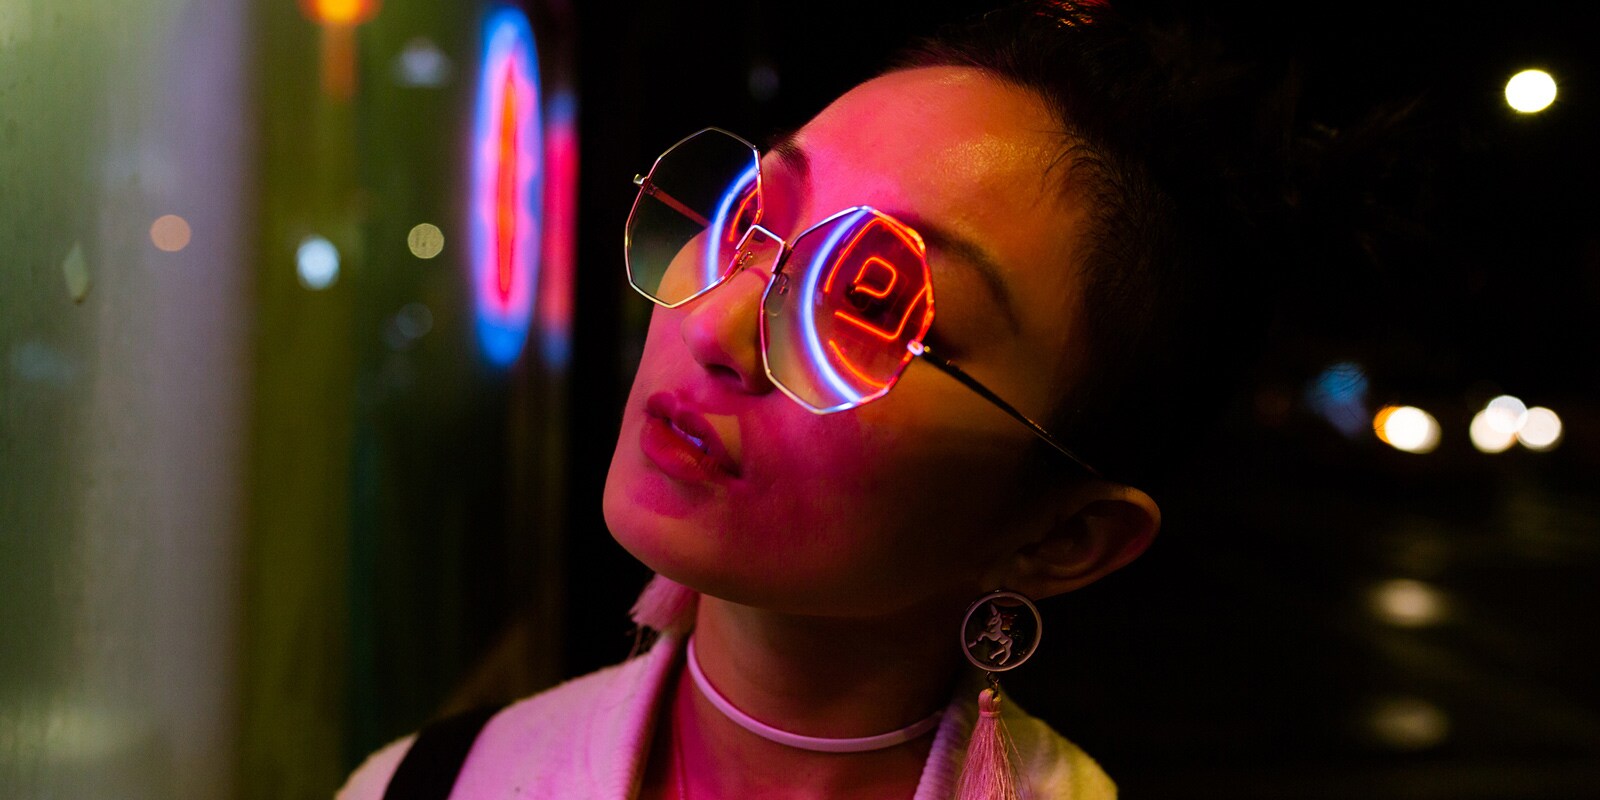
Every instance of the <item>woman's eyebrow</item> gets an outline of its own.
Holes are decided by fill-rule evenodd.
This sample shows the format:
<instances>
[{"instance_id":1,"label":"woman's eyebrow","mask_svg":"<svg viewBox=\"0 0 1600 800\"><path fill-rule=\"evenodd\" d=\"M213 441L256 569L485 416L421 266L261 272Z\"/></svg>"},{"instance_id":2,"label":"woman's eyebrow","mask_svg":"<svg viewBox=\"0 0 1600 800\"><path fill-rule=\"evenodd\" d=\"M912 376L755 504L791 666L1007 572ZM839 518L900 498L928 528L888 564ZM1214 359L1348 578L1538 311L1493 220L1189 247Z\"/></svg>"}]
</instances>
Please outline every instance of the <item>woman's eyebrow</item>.
<instances>
[{"instance_id":1,"label":"woman's eyebrow","mask_svg":"<svg viewBox=\"0 0 1600 800\"><path fill-rule=\"evenodd\" d=\"M1013 334L1020 332L1020 322L1009 286L1002 276L1003 271L985 249L970 239L929 221L903 213L894 213L901 219L921 234L926 244L971 266L983 282ZM809 184L810 174L809 156L800 145L793 131L774 138L769 150L778 157L780 163L804 182Z\"/></svg>"},{"instance_id":2,"label":"woman's eyebrow","mask_svg":"<svg viewBox=\"0 0 1600 800\"><path fill-rule=\"evenodd\" d=\"M781 164L804 182L808 182L810 175L809 157L799 145L794 132L789 132L776 138L769 150L776 154Z\"/></svg>"},{"instance_id":3,"label":"woman's eyebrow","mask_svg":"<svg viewBox=\"0 0 1600 800\"><path fill-rule=\"evenodd\" d=\"M984 248L970 239L936 224L912 215L895 214L917 231L931 249L937 250L971 266L978 275L988 290L1011 331L1015 334L1020 332L1020 321L1009 285L1003 277L1003 270Z\"/></svg>"}]
</instances>

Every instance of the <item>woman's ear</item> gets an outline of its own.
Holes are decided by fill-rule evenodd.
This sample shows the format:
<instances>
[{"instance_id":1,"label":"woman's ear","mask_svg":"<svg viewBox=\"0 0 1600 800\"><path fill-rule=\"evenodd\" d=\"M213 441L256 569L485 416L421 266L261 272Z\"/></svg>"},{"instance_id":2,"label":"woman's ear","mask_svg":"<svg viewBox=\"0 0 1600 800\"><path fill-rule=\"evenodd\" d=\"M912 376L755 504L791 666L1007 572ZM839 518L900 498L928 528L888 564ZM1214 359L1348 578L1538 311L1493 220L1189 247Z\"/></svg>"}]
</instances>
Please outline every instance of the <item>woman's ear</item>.
<instances>
[{"instance_id":1,"label":"woman's ear","mask_svg":"<svg viewBox=\"0 0 1600 800\"><path fill-rule=\"evenodd\" d=\"M1079 589L1132 562L1152 544L1160 525L1160 509L1150 496L1137 488L1105 481L1093 481L1072 491L1057 508L1053 520L993 567L985 578L986 585L1017 590L1036 600Z\"/></svg>"}]
</instances>

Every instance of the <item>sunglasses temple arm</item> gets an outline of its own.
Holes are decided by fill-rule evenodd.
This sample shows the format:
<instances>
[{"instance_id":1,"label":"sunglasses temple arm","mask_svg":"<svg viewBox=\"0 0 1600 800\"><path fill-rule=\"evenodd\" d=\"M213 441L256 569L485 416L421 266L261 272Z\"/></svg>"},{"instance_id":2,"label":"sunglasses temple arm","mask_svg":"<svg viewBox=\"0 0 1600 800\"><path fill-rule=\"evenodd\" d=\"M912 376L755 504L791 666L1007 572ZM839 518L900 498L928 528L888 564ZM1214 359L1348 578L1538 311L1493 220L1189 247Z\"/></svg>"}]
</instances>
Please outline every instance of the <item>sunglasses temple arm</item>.
<instances>
[{"instance_id":1,"label":"sunglasses temple arm","mask_svg":"<svg viewBox=\"0 0 1600 800\"><path fill-rule=\"evenodd\" d=\"M966 373L950 361L936 354L924 344L912 349L913 354L965 385L1013 418L1027 427L1043 441L1093 477L1102 478L1100 472L1057 441L1048 431L1016 409L978 381Z\"/></svg>"},{"instance_id":2,"label":"sunglasses temple arm","mask_svg":"<svg viewBox=\"0 0 1600 800\"><path fill-rule=\"evenodd\" d=\"M659 200L674 210L702 226L709 226L709 220L658 187L646 176L639 176L635 175L634 183L639 186L645 194Z\"/></svg>"}]
</instances>

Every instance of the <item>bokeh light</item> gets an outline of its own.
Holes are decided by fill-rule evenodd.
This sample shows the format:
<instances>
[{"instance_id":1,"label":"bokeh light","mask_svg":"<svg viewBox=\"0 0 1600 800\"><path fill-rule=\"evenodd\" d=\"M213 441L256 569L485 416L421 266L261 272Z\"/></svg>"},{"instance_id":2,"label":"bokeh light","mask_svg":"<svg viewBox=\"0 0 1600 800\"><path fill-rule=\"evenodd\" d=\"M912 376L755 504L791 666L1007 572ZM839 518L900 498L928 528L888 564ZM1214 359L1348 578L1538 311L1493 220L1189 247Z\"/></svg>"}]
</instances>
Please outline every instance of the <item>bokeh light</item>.
<instances>
[{"instance_id":1,"label":"bokeh light","mask_svg":"<svg viewBox=\"0 0 1600 800\"><path fill-rule=\"evenodd\" d=\"M1435 418L1422 409L1409 406L1385 406L1375 415L1373 424L1375 432L1380 440L1399 450L1420 454L1431 452L1436 448L1440 440L1440 428Z\"/></svg>"},{"instance_id":2,"label":"bokeh light","mask_svg":"<svg viewBox=\"0 0 1600 800\"><path fill-rule=\"evenodd\" d=\"M297 273L301 284L306 288L314 290L322 290L328 288L337 280L340 267L340 260L337 248L327 239L318 235L311 235L302 240L297 249L296 259Z\"/></svg>"},{"instance_id":3,"label":"bokeh light","mask_svg":"<svg viewBox=\"0 0 1600 800\"><path fill-rule=\"evenodd\" d=\"M172 213L158 218L152 223L149 234L152 242L158 249L168 252L182 251L190 242L192 234L191 225L182 217Z\"/></svg>"},{"instance_id":4,"label":"bokeh light","mask_svg":"<svg viewBox=\"0 0 1600 800\"><path fill-rule=\"evenodd\" d=\"M1537 451L1547 451L1558 445L1562 437L1563 427L1560 418L1550 409L1543 407L1535 407L1527 410L1525 423L1515 436L1524 446Z\"/></svg>"},{"instance_id":5,"label":"bokeh light","mask_svg":"<svg viewBox=\"0 0 1600 800\"><path fill-rule=\"evenodd\" d=\"M770 101L777 95L780 84L780 79L776 70L770 63L758 62L750 67L747 76L747 83L750 96L757 101L764 102Z\"/></svg>"},{"instance_id":6,"label":"bokeh light","mask_svg":"<svg viewBox=\"0 0 1600 800\"><path fill-rule=\"evenodd\" d=\"M399 309L389 320L385 328L383 336L386 343L392 350L401 351L408 349L433 329L433 316L431 310L425 304L418 302L411 302Z\"/></svg>"},{"instance_id":7,"label":"bokeh light","mask_svg":"<svg viewBox=\"0 0 1600 800\"><path fill-rule=\"evenodd\" d=\"M379 11L380 3L376 0L301 0L301 6L304 13L316 22L327 25L356 25L368 21Z\"/></svg>"},{"instance_id":8,"label":"bokeh light","mask_svg":"<svg viewBox=\"0 0 1600 800\"><path fill-rule=\"evenodd\" d=\"M1369 720L1371 732L1379 742L1398 750L1421 750L1440 744L1449 733L1449 718L1437 705L1424 699L1415 697L1394 697L1385 699L1375 704Z\"/></svg>"},{"instance_id":9,"label":"bokeh light","mask_svg":"<svg viewBox=\"0 0 1600 800\"><path fill-rule=\"evenodd\" d=\"M421 259L432 259L442 251L444 244L444 235L438 227L430 223L422 223L413 227L410 231L407 238L408 248L412 254Z\"/></svg>"},{"instance_id":10,"label":"bokeh light","mask_svg":"<svg viewBox=\"0 0 1600 800\"><path fill-rule=\"evenodd\" d=\"M1425 582L1409 579L1392 579L1379 584L1370 592L1369 601L1373 611L1379 618L1393 625L1404 627L1422 627L1438 623L1444 615L1445 603L1438 592Z\"/></svg>"},{"instance_id":11,"label":"bokeh light","mask_svg":"<svg viewBox=\"0 0 1600 800\"><path fill-rule=\"evenodd\" d=\"M1557 87L1553 78L1546 72L1536 69L1528 69L1515 74L1505 85L1505 99L1511 107L1521 113L1536 113L1549 107L1553 102L1557 94Z\"/></svg>"},{"instance_id":12,"label":"bokeh light","mask_svg":"<svg viewBox=\"0 0 1600 800\"><path fill-rule=\"evenodd\" d=\"M1387 432L1387 422L1390 415L1400 407L1397 406L1387 405L1380 408L1374 416L1372 425L1374 432L1381 442L1387 444L1391 444Z\"/></svg>"},{"instance_id":13,"label":"bokeh light","mask_svg":"<svg viewBox=\"0 0 1600 800\"><path fill-rule=\"evenodd\" d=\"M438 88L448 83L452 70L452 63L446 54L433 42L425 37L415 37L408 42L394 61L394 73L396 81L403 86L422 88Z\"/></svg>"},{"instance_id":14,"label":"bokeh light","mask_svg":"<svg viewBox=\"0 0 1600 800\"><path fill-rule=\"evenodd\" d=\"M1367 399L1370 387L1369 379L1360 364L1348 360L1331 364L1314 378L1307 386L1305 400L1309 408L1322 417L1347 437L1355 438L1365 426L1367 415Z\"/></svg>"},{"instance_id":15,"label":"bokeh light","mask_svg":"<svg viewBox=\"0 0 1600 800\"><path fill-rule=\"evenodd\" d=\"M1516 434L1526 422L1527 407L1523 401L1511 395L1501 395L1491 400L1484 409L1486 423L1495 431L1504 434Z\"/></svg>"},{"instance_id":16,"label":"bokeh light","mask_svg":"<svg viewBox=\"0 0 1600 800\"><path fill-rule=\"evenodd\" d=\"M1491 422L1491 410L1483 409L1474 416L1469 426L1469 435L1475 448L1482 452L1492 454L1504 452L1516 442L1518 434L1499 430Z\"/></svg>"}]
</instances>

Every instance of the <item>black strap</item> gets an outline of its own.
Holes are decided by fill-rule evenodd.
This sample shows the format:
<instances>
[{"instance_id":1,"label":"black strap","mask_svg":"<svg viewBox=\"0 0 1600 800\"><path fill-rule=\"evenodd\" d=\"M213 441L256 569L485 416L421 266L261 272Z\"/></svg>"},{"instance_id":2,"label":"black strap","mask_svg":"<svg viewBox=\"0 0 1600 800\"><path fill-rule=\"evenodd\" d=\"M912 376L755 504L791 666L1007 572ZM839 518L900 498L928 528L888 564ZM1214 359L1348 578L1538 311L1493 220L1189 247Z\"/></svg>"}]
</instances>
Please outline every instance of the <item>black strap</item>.
<instances>
[{"instance_id":1,"label":"black strap","mask_svg":"<svg viewBox=\"0 0 1600 800\"><path fill-rule=\"evenodd\" d=\"M392 776L383 796L383 800L447 800L463 765L478 735L488 722L504 706L491 706L462 713L433 722L422 729Z\"/></svg>"}]
</instances>

